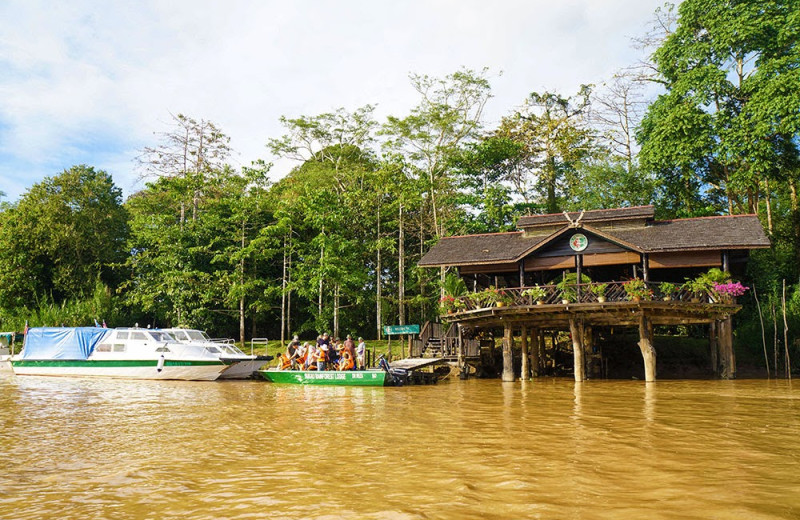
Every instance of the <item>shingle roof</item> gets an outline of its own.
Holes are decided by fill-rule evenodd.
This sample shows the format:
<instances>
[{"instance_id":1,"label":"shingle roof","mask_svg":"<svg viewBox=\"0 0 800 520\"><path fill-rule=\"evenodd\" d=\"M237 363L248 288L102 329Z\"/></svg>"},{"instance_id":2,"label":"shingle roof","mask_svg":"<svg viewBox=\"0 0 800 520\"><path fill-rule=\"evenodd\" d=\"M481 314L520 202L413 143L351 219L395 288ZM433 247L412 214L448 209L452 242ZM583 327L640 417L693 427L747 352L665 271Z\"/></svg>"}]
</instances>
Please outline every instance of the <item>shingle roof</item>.
<instances>
[{"instance_id":1,"label":"shingle roof","mask_svg":"<svg viewBox=\"0 0 800 520\"><path fill-rule=\"evenodd\" d=\"M648 226L639 228L598 231L587 225L587 229L607 238L645 253L677 251L767 248L771 245L756 214L732 216L708 217L651 222ZM455 266L506 263L517 261L560 234L571 228L565 227L548 236L524 236L523 232L517 232L444 237L417 264L424 267L446 265Z\"/></svg>"},{"instance_id":2,"label":"shingle roof","mask_svg":"<svg viewBox=\"0 0 800 520\"><path fill-rule=\"evenodd\" d=\"M757 215L737 215L732 216L705 217L652 222L648 227L634 229L616 230L610 233L621 240L634 244L645 252L679 251L686 250L745 249L767 248L771 246Z\"/></svg>"},{"instance_id":3,"label":"shingle roof","mask_svg":"<svg viewBox=\"0 0 800 520\"><path fill-rule=\"evenodd\" d=\"M654 218L654 209L653 205L621 208L585 211L580 222L613 221L635 219L650 219ZM563 213L555 213L557 214L536 215L520 217L518 221L518 227L523 228L543 225L564 224L569 224ZM580 212L570 212L569 217L573 221L580 216Z\"/></svg>"},{"instance_id":4,"label":"shingle roof","mask_svg":"<svg viewBox=\"0 0 800 520\"><path fill-rule=\"evenodd\" d=\"M419 262L420 266L487 264L513 262L523 256L537 245L549 237L524 237L522 232L514 232L446 237L442 238Z\"/></svg>"}]
</instances>

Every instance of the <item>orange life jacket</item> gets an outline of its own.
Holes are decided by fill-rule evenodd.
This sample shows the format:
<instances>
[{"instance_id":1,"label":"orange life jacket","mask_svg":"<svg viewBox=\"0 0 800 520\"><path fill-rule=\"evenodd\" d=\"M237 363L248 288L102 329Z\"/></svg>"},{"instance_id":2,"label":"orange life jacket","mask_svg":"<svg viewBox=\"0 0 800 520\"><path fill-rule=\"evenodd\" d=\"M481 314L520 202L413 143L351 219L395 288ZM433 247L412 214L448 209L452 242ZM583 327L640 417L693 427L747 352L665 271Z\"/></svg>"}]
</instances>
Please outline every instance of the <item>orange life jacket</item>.
<instances>
[{"instance_id":1,"label":"orange life jacket","mask_svg":"<svg viewBox=\"0 0 800 520\"><path fill-rule=\"evenodd\" d=\"M317 362L326 362L328 359L328 354L325 350L319 349L318 353Z\"/></svg>"},{"instance_id":2,"label":"orange life jacket","mask_svg":"<svg viewBox=\"0 0 800 520\"><path fill-rule=\"evenodd\" d=\"M353 359L346 352L339 364L339 371L353 370L354 365Z\"/></svg>"}]
</instances>

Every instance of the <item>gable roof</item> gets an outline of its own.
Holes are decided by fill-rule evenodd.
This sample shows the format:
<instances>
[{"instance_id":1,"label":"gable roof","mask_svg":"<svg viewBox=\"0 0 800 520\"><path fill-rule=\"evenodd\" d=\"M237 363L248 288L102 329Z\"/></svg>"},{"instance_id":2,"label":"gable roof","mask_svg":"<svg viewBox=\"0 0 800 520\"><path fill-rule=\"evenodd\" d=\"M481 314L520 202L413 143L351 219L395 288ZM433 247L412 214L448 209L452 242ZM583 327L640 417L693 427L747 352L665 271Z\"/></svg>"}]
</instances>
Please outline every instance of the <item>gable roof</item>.
<instances>
[{"instance_id":1,"label":"gable roof","mask_svg":"<svg viewBox=\"0 0 800 520\"><path fill-rule=\"evenodd\" d=\"M654 222L643 228L616 230L611 234L626 242L634 244L644 252L658 252L727 249L750 249L769 248L771 244L757 216L753 215L736 215L680 219Z\"/></svg>"},{"instance_id":2,"label":"gable roof","mask_svg":"<svg viewBox=\"0 0 800 520\"><path fill-rule=\"evenodd\" d=\"M547 236L528 238L524 237L521 231L514 232L444 237L423 256L418 265L424 267L447 265L459 266L463 265L504 263L513 262L524 256L539 243L547 240Z\"/></svg>"},{"instance_id":3,"label":"gable roof","mask_svg":"<svg viewBox=\"0 0 800 520\"><path fill-rule=\"evenodd\" d=\"M651 222L646 226L626 229L600 230L590 226L584 226L587 230L606 240L641 253L711 250L752 249L769 248L771 245L756 214L731 216L705 217ZM424 255L418 264L422 267L480 265L517 262L569 230L577 230L565 225L549 235L541 236L526 236L522 231L515 232L444 237ZM637 218L641 218L646 210L642 210Z\"/></svg>"}]
</instances>

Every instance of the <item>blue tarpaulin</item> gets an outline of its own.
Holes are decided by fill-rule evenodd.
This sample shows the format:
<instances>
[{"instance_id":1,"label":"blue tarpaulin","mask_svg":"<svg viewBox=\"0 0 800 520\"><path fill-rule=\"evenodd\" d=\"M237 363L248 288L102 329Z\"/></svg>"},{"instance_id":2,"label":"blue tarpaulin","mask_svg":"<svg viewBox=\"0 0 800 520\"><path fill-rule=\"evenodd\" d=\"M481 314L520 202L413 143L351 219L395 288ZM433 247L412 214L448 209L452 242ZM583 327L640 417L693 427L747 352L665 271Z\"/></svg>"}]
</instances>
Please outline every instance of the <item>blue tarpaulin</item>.
<instances>
[{"instance_id":1,"label":"blue tarpaulin","mask_svg":"<svg viewBox=\"0 0 800 520\"><path fill-rule=\"evenodd\" d=\"M111 332L110 329L91 327L38 327L29 329L26 337L22 357L26 359L59 359L80 360L87 359L96 345L107 333Z\"/></svg>"}]
</instances>

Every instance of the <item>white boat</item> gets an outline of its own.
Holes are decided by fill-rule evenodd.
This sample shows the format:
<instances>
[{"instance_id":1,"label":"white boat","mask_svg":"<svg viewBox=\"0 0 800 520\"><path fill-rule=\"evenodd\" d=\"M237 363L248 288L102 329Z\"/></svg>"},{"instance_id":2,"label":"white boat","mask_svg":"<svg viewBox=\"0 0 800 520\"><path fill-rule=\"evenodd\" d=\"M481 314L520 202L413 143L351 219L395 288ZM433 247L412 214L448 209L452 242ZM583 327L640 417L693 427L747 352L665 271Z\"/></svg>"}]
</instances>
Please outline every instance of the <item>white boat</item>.
<instances>
[{"instance_id":1,"label":"white boat","mask_svg":"<svg viewBox=\"0 0 800 520\"><path fill-rule=\"evenodd\" d=\"M273 356L259 356L246 354L236 346L232 340L211 339L204 331L193 329L177 328L159 329L169 334L182 344L198 344L208 348L210 352L218 353L220 360L230 366L220 375L220 379L245 379L250 378L270 360Z\"/></svg>"},{"instance_id":2,"label":"white boat","mask_svg":"<svg viewBox=\"0 0 800 520\"><path fill-rule=\"evenodd\" d=\"M43 327L28 329L21 354L11 357L12 368L17 375L69 376L96 376L143 379L215 380L230 366L202 345L179 343L167 333L161 331L137 328L125 328L109 329L93 327Z\"/></svg>"}]
</instances>

